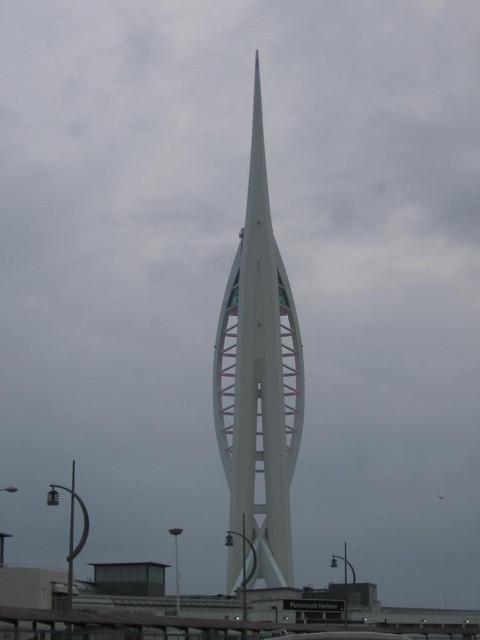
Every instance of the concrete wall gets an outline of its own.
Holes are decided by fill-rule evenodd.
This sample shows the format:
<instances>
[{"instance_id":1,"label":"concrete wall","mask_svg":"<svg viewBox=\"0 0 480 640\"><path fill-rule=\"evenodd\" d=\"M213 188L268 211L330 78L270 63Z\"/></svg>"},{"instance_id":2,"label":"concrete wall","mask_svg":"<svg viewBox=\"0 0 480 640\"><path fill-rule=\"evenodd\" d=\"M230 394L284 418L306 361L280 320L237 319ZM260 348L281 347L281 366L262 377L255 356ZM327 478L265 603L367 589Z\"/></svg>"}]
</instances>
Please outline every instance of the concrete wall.
<instances>
[{"instance_id":1,"label":"concrete wall","mask_svg":"<svg viewBox=\"0 0 480 640\"><path fill-rule=\"evenodd\" d=\"M25 607L48 609L52 608L52 585L56 583L67 584L67 576L66 572L48 569L38 568L4 566L0 568L0 602L2 606Z\"/></svg>"}]
</instances>

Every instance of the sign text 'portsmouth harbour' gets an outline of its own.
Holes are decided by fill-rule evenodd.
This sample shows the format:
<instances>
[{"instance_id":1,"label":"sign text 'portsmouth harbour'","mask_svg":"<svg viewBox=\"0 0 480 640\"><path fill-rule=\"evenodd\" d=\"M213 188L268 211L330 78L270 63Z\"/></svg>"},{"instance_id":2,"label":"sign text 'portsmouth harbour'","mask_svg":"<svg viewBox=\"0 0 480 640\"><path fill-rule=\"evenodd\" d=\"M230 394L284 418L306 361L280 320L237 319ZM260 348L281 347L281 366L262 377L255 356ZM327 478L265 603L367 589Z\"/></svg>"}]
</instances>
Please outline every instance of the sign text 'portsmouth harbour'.
<instances>
[{"instance_id":1,"label":"sign text 'portsmouth harbour'","mask_svg":"<svg viewBox=\"0 0 480 640\"><path fill-rule=\"evenodd\" d=\"M286 610L307 611L330 612L341 612L345 610L345 600L328 600L306 599L283 599L283 609Z\"/></svg>"}]
</instances>

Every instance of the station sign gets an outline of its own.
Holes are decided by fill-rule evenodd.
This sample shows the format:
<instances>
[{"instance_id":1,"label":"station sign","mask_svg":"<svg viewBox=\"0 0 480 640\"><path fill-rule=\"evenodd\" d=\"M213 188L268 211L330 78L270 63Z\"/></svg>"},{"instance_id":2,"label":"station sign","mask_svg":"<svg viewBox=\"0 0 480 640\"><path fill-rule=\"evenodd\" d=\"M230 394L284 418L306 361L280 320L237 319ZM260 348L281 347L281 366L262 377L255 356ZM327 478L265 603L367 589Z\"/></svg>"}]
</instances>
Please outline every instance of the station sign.
<instances>
[{"instance_id":1,"label":"station sign","mask_svg":"<svg viewBox=\"0 0 480 640\"><path fill-rule=\"evenodd\" d=\"M308 599L283 599L283 610L319 612L341 612L345 611L345 600L332 600Z\"/></svg>"}]
</instances>

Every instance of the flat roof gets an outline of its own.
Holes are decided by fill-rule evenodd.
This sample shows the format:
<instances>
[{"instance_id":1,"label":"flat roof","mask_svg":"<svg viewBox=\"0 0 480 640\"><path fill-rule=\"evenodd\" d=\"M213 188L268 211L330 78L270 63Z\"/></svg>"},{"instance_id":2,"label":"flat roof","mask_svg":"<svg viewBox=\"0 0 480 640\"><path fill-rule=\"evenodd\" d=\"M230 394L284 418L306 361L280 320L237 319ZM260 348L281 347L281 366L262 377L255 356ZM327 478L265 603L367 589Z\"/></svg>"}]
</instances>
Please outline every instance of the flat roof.
<instances>
[{"instance_id":1,"label":"flat roof","mask_svg":"<svg viewBox=\"0 0 480 640\"><path fill-rule=\"evenodd\" d=\"M149 562L125 562L91 563L87 563L91 566L97 567L116 566L152 566L164 568L169 567L172 565L160 563L148 561Z\"/></svg>"}]
</instances>

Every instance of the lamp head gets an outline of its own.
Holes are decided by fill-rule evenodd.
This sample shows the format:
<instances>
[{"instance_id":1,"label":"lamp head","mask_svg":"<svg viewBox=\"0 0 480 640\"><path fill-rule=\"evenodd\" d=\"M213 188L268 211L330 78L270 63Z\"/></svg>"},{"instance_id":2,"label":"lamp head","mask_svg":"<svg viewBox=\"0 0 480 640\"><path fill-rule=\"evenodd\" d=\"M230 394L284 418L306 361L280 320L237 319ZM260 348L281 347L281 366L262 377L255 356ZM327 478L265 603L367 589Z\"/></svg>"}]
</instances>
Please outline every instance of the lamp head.
<instances>
[{"instance_id":1,"label":"lamp head","mask_svg":"<svg viewBox=\"0 0 480 640\"><path fill-rule=\"evenodd\" d=\"M59 502L59 495L57 491L52 487L52 489L48 492L47 497L47 505L50 506L58 506Z\"/></svg>"},{"instance_id":2,"label":"lamp head","mask_svg":"<svg viewBox=\"0 0 480 640\"><path fill-rule=\"evenodd\" d=\"M181 528L171 528L170 530L169 528L169 533L175 537L179 535L183 532L183 529Z\"/></svg>"},{"instance_id":3,"label":"lamp head","mask_svg":"<svg viewBox=\"0 0 480 640\"><path fill-rule=\"evenodd\" d=\"M0 490L7 492L12 493L17 491L18 489L16 487L10 486L8 486L3 488Z\"/></svg>"},{"instance_id":4,"label":"lamp head","mask_svg":"<svg viewBox=\"0 0 480 640\"><path fill-rule=\"evenodd\" d=\"M332 555L331 563L331 567L335 568L339 565L337 565L337 560L335 555Z\"/></svg>"},{"instance_id":5,"label":"lamp head","mask_svg":"<svg viewBox=\"0 0 480 640\"><path fill-rule=\"evenodd\" d=\"M231 547L234 545L233 538L232 534L229 532L228 531L225 540L225 546Z\"/></svg>"}]
</instances>

